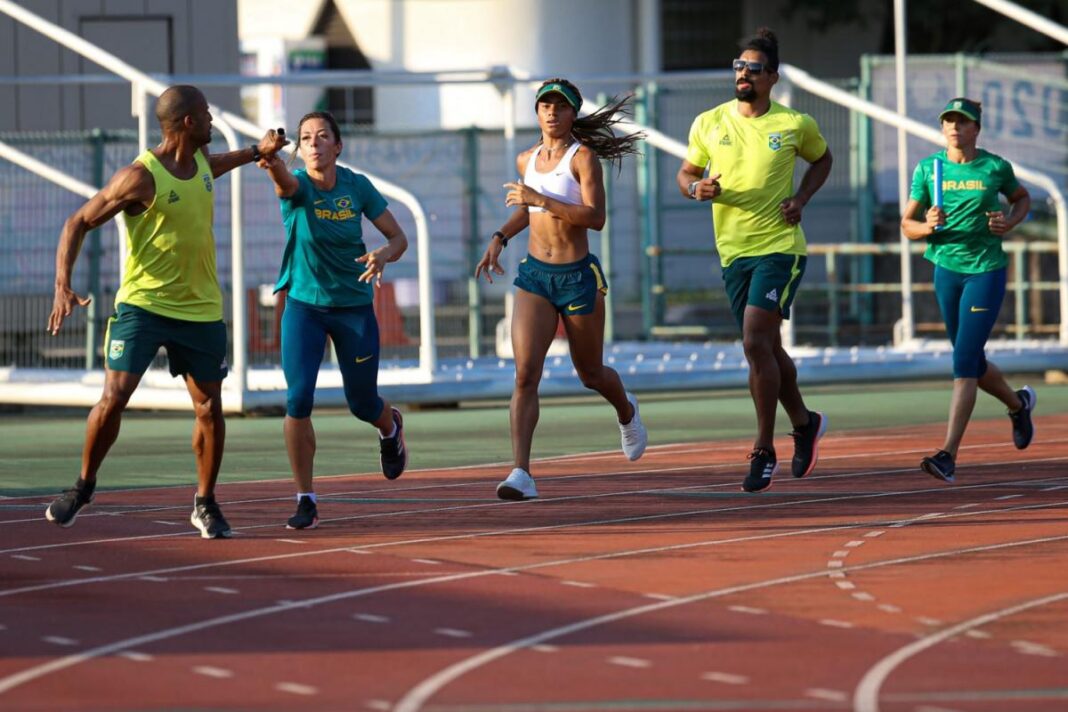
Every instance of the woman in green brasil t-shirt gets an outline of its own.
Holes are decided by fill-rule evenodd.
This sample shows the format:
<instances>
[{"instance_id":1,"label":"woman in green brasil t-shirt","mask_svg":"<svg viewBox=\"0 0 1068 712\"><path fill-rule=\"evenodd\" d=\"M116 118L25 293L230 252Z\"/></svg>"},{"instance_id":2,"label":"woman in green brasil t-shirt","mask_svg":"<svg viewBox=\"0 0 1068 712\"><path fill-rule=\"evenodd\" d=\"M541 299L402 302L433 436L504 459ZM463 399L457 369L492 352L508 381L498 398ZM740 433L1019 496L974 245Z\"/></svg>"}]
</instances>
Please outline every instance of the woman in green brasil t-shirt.
<instances>
[{"instance_id":1,"label":"woman in green brasil t-shirt","mask_svg":"<svg viewBox=\"0 0 1068 712\"><path fill-rule=\"evenodd\" d=\"M935 264L934 288L953 349L954 385L947 432L942 450L922 460L921 468L930 475L953 483L957 453L975 404L977 387L999 399L1009 408L1015 446L1022 450L1030 444L1034 432L1031 416L1038 398L1029 385L1014 391L996 366L984 358L984 346L995 323L1005 294L1007 257L1002 247L1002 238L1027 215L1030 205L1029 193L1017 181L1008 161L975 146L981 126L981 104L965 98L952 98L940 115L941 128L948 148L921 160L914 173L909 200L900 226L909 240L927 239L926 258ZM1002 210L998 194L1007 196L1010 206L1007 216Z\"/></svg>"}]
</instances>

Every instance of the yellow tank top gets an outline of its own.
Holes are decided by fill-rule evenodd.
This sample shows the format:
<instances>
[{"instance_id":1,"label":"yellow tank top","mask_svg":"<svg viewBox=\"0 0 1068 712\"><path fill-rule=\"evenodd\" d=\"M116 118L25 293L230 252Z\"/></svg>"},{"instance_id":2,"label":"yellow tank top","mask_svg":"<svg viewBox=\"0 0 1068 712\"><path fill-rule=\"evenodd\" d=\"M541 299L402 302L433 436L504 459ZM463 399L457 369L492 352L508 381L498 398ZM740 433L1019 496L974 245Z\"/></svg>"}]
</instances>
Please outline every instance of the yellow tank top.
<instances>
[{"instance_id":1,"label":"yellow tank top","mask_svg":"<svg viewBox=\"0 0 1068 712\"><path fill-rule=\"evenodd\" d=\"M199 149L195 155L197 173L186 181L173 176L150 150L134 159L151 173L155 183L155 197L148 209L136 216L126 215L128 255L125 264L122 284L116 296L116 303L128 303L165 317L198 322L218 321L222 319L222 298L217 276L215 243L212 229L213 215L213 178L207 159Z\"/></svg>"}]
</instances>

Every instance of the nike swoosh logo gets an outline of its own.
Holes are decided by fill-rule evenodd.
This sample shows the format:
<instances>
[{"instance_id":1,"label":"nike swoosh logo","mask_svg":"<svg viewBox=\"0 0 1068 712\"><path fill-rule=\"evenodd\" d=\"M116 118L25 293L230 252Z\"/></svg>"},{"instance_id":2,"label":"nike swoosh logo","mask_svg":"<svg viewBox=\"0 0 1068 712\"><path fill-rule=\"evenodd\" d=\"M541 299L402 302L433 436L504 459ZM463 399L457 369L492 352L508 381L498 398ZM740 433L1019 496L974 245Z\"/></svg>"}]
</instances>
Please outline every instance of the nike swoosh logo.
<instances>
[{"instance_id":1,"label":"nike swoosh logo","mask_svg":"<svg viewBox=\"0 0 1068 712\"><path fill-rule=\"evenodd\" d=\"M567 309L569 310L567 311L576 311L586 306L585 304L581 304L577 305L568 305Z\"/></svg>"},{"instance_id":2,"label":"nike swoosh logo","mask_svg":"<svg viewBox=\"0 0 1068 712\"><path fill-rule=\"evenodd\" d=\"M362 357L356 357L354 361L358 364L363 363L373 358L373 355L374 354Z\"/></svg>"},{"instance_id":3,"label":"nike swoosh logo","mask_svg":"<svg viewBox=\"0 0 1068 712\"><path fill-rule=\"evenodd\" d=\"M980 307L972 306L969 310L974 313L979 312L984 312L989 311L989 309Z\"/></svg>"},{"instance_id":4,"label":"nike swoosh logo","mask_svg":"<svg viewBox=\"0 0 1068 712\"><path fill-rule=\"evenodd\" d=\"M315 200L314 203L316 205L321 204L326 202L325 199L318 199L320 200Z\"/></svg>"}]
</instances>

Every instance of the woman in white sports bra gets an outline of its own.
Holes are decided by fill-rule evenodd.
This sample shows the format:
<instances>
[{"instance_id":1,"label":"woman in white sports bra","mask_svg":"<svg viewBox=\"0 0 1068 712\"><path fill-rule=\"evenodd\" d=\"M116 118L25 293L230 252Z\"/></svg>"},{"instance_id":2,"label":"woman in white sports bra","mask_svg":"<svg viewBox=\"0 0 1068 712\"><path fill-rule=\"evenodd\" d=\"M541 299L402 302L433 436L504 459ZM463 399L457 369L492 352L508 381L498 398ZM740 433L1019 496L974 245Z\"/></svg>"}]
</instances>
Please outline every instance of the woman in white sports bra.
<instances>
[{"instance_id":1,"label":"woman in white sports bra","mask_svg":"<svg viewBox=\"0 0 1068 712\"><path fill-rule=\"evenodd\" d=\"M606 280L596 257L589 250L587 230L601 230L605 221L605 196L600 159L620 161L624 155L637 153L635 144L643 135L614 136L615 113L626 105L627 99L612 102L592 115L577 117L583 100L578 89L565 79L548 79L536 92L536 111L542 134L540 142L517 157L516 166L522 180L507 184L506 204L517 209L494 235L474 274L492 282L492 273L505 274L497 260L511 238L529 226L528 255L521 261L514 284L517 288L511 330L517 377L510 410L514 469L496 489L500 499L527 500L538 496L529 465L533 433L539 417L538 388L547 352L562 317L574 366L584 386L601 394L616 409L624 455L636 461L646 449L647 436L634 395L626 392L617 372L603 364Z\"/></svg>"}]
</instances>

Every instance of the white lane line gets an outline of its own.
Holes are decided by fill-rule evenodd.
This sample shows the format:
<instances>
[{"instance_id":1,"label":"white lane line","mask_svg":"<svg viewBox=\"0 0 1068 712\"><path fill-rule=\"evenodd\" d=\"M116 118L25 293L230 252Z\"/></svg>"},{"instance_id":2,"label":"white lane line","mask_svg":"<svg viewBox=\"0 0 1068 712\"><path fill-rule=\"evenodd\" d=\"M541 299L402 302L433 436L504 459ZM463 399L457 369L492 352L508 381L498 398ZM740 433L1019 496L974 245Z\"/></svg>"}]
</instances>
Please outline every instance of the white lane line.
<instances>
[{"instance_id":1,"label":"white lane line","mask_svg":"<svg viewBox=\"0 0 1068 712\"><path fill-rule=\"evenodd\" d=\"M561 585L583 588L594 588L598 586L593 583L579 581L569 580L560 581Z\"/></svg>"},{"instance_id":2,"label":"white lane line","mask_svg":"<svg viewBox=\"0 0 1068 712\"><path fill-rule=\"evenodd\" d=\"M502 570L498 572L498 575L505 576L519 576L518 572Z\"/></svg>"},{"instance_id":3,"label":"white lane line","mask_svg":"<svg viewBox=\"0 0 1068 712\"><path fill-rule=\"evenodd\" d=\"M1050 487L1039 490L1039 491L1044 492L1049 492L1068 488L1068 485L1059 485Z\"/></svg>"},{"instance_id":4,"label":"white lane line","mask_svg":"<svg viewBox=\"0 0 1068 712\"><path fill-rule=\"evenodd\" d=\"M980 629L973 629L965 632L966 636L976 639L989 639L993 636L989 633Z\"/></svg>"},{"instance_id":5,"label":"white lane line","mask_svg":"<svg viewBox=\"0 0 1068 712\"><path fill-rule=\"evenodd\" d=\"M846 579L846 574L841 571L832 571L828 573L828 578L833 579Z\"/></svg>"},{"instance_id":6,"label":"white lane line","mask_svg":"<svg viewBox=\"0 0 1068 712\"><path fill-rule=\"evenodd\" d=\"M184 524L184 522L175 522L164 520L151 520L155 523L167 526L179 526Z\"/></svg>"},{"instance_id":7,"label":"white lane line","mask_svg":"<svg viewBox=\"0 0 1068 712\"><path fill-rule=\"evenodd\" d=\"M307 540L302 540L286 538L279 538L275 541L282 543L302 545L309 543Z\"/></svg>"},{"instance_id":8,"label":"white lane line","mask_svg":"<svg viewBox=\"0 0 1068 712\"><path fill-rule=\"evenodd\" d=\"M821 619L819 623L826 626L846 629L853 628L855 625L849 622L831 619Z\"/></svg>"},{"instance_id":9,"label":"white lane line","mask_svg":"<svg viewBox=\"0 0 1068 712\"><path fill-rule=\"evenodd\" d=\"M559 651L559 647L554 645L548 644L539 644L531 647L531 649L538 652L547 653L553 653Z\"/></svg>"},{"instance_id":10,"label":"white lane line","mask_svg":"<svg viewBox=\"0 0 1068 712\"><path fill-rule=\"evenodd\" d=\"M445 667L413 687L395 704L393 712L418 712L428 700L443 688L472 671L529 646L603 625L679 606L745 592L826 577L825 569L703 592L669 602L651 603L578 621L512 641L484 651ZM968 554L1064 541L1068 540L1068 535L1042 538L908 556L856 565L851 570L863 571L952 557L964 556ZM33 675L32 679L55 669L51 668L38 672L34 669L23 672L17 682L21 685L27 675ZM5 692L6 681L0 678L0 693ZM81 660L62 666L67 667ZM63 662L55 661L53 666Z\"/></svg>"},{"instance_id":11,"label":"white lane line","mask_svg":"<svg viewBox=\"0 0 1068 712\"><path fill-rule=\"evenodd\" d=\"M715 671L706 672L701 675L702 680L734 685L743 685L748 683L750 678L746 676Z\"/></svg>"},{"instance_id":12,"label":"white lane line","mask_svg":"<svg viewBox=\"0 0 1068 712\"><path fill-rule=\"evenodd\" d=\"M166 582L168 579L164 577L150 574L136 576L139 580L153 582ZM112 578L110 577L99 577L102 578ZM87 581L92 581L92 579L88 579Z\"/></svg>"},{"instance_id":13,"label":"white lane line","mask_svg":"<svg viewBox=\"0 0 1068 712\"><path fill-rule=\"evenodd\" d=\"M820 688L810 688L805 691L805 696L815 699L838 702L845 702L848 698L848 694L843 691Z\"/></svg>"},{"instance_id":14,"label":"white lane line","mask_svg":"<svg viewBox=\"0 0 1068 712\"><path fill-rule=\"evenodd\" d=\"M454 638L467 638L472 637L472 633L466 630L450 628L435 628L434 633L442 636Z\"/></svg>"},{"instance_id":15,"label":"white lane line","mask_svg":"<svg viewBox=\"0 0 1068 712\"><path fill-rule=\"evenodd\" d=\"M866 543L865 541L861 540L851 540L845 544L845 547L852 548L860 547Z\"/></svg>"},{"instance_id":16,"label":"white lane line","mask_svg":"<svg viewBox=\"0 0 1068 712\"><path fill-rule=\"evenodd\" d=\"M608 663L624 667L642 669L651 667L652 665L651 661L647 660L623 656L615 656L607 659Z\"/></svg>"},{"instance_id":17,"label":"white lane line","mask_svg":"<svg viewBox=\"0 0 1068 712\"><path fill-rule=\"evenodd\" d=\"M932 627L936 627L941 626L944 622L939 619L924 616L920 616L915 618L916 621L926 626Z\"/></svg>"},{"instance_id":18,"label":"white lane line","mask_svg":"<svg viewBox=\"0 0 1068 712\"><path fill-rule=\"evenodd\" d=\"M79 641L75 639L59 636L46 636L41 638L42 641L50 644L69 647L78 645Z\"/></svg>"},{"instance_id":19,"label":"white lane line","mask_svg":"<svg viewBox=\"0 0 1068 712\"><path fill-rule=\"evenodd\" d=\"M1058 657L1060 654L1055 650L1047 646L1040 644L1022 640L1011 641L1010 645L1021 654L1023 654L1047 657Z\"/></svg>"},{"instance_id":20,"label":"white lane line","mask_svg":"<svg viewBox=\"0 0 1068 712\"><path fill-rule=\"evenodd\" d=\"M655 600L666 601L673 600L677 597L671 595L656 593L647 593L642 596Z\"/></svg>"},{"instance_id":21,"label":"white lane line","mask_svg":"<svg viewBox=\"0 0 1068 712\"><path fill-rule=\"evenodd\" d=\"M827 568L840 568L844 566L844 562L840 560L831 560L827 562Z\"/></svg>"},{"instance_id":22,"label":"white lane line","mask_svg":"<svg viewBox=\"0 0 1068 712\"><path fill-rule=\"evenodd\" d=\"M31 561L35 562L37 561L41 561L40 557L29 555L16 554L11 556L11 558L26 561Z\"/></svg>"},{"instance_id":23,"label":"white lane line","mask_svg":"<svg viewBox=\"0 0 1068 712\"><path fill-rule=\"evenodd\" d=\"M440 565L441 562L436 560L420 558L415 558L410 560L414 563L429 565Z\"/></svg>"},{"instance_id":24,"label":"white lane line","mask_svg":"<svg viewBox=\"0 0 1068 712\"><path fill-rule=\"evenodd\" d=\"M99 572L104 570L100 567L89 565L76 565L72 568L79 570L90 572Z\"/></svg>"},{"instance_id":25,"label":"white lane line","mask_svg":"<svg viewBox=\"0 0 1068 712\"><path fill-rule=\"evenodd\" d=\"M973 508L981 505L981 503L974 502L972 503L968 503L956 506L956 507L952 508L956 510L961 510Z\"/></svg>"},{"instance_id":26,"label":"white lane line","mask_svg":"<svg viewBox=\"0 0 1068 712\"><path fill-rule=\"evenodd\" d=\"M227 595L233 595L241 592L237 589L222 587L211 586L207 587L203 587L205 591Z\"/></svg>"},{"instance_id":27,"label":"white lane line","mask_svg":"<svg viewBox=\"0 0 1068 712\"><path fill-rule=\"evenodd\" d=\"M279 691L297 695L308 696L317 695L318 689L312 686L289 682L280 682L275 685L275 689Z\"/></svg>"},{"instance_id":28,"label":"white lane line","mask_svg":"<svg viewBox=\"0 0 1068 712\"><path fill-rule=\"evenodd\" d=\"M873 538L881 536L886 532L883 530L876 530L868 532L864 536L867 538Z\"/></svg>"},{"instance_id":29,"label":"white lane line","mask_svg":"<svg viewBox=\"0 0 1068 712\"><path fill-rule=\"evenodd\" d=\"M879 604L877 607L881 610L888 613L900 613L902 609L898 606L891 604Z\"/></svg>"},{"instance_id":30,"label":"white lane line","mask_svg":"<svg viewBox=\"0 0 1068 712\"><path fill-rule=\"evenodd\" d=\"M225 679L233 677L234 673L230 670L211 666L196 666L191 669L192 671L197 674L217 679Z\"/></svg>"},{"instance_id":31,"label":"white lane line","mask_svg":"<svg viewBox=\"0 0 1068 712\"><path fill-rule=\"evenodd\" d=\"M852 582L847 580L845 581L836 581L835 583L837 587L844 590L848 590L855 589L856 585Z\"/></svg>"},{"instance_id":32,"label":"white lane line","mask_svg":"<svg viewBox=\"0 0 1068 712\"><path fill-rule=\"evenodd\" d=\"M152 655L138 651L131 650L118 653L118 655L129 660L137 662L149 662L155 659Z\"/></svg>"},{"instance_id":33,"label":"white lane line","mask_svg":"<svg viewBox=\"0 0 1068 712\"><path fill-rule=\"evenodd\" d=\"M832 558L842 559L841 558L848 557L851 552L847 550L838 550L832 553Z\"/></svg>"},{"instance_id":34,"label":"white lane line","mask_svg":"<svg viewBox=\"0 0 1068 712\"><path fill-rule=\"evenodd\" d=\"M879 712L879 692L884 682L895 669L914 656L960 634L1009 616L1034 608L1068 599L1068 592L1063 592L985 614L934 633L901 648L880 660L865 673L855 690L853 700L855 712Z\"/></svg>"},{"instance_id":35,"label":"white lane line","mask_svg":"<svg viewBox=\"0 0 1068 712\"><path fill-rule=\"evenodd\" d=\"M753 615L761 615L769 613L766 609L745 606L737 605L728 606L728 609L735 612Z\"/></svg>"},{"instance_id":36,"label":"white lane line","mask_svg":"<svg viewBox=\"0 0 1068 712\"><path fill-rule=\"evenodd\" d=\"M1001 496L993 498L996 501L1001 501L1013 499L1020 498L1024 496L1023 494L1010 494L1008 495Z\"/></svg>"},{"instance_id":37,"label":"white lane line","mask_svg":"<svg viewBox=\"0 0 1068 712\"><path fill-rule=\"evenodd\" d=\"M353 618L364 622L381 624L390 622L390 618L386 616L371 614L358 613L353 615Z\"/></svg>"},{"instance_id":38,"label":"white lane line","mask_svg":"<svg viewBox=\"0 0 1068 712\"><path fill-rule=\"evenodd\" d=\"M859 591L850 595L857 600L870 602L875 600L875 596L869 593L861 591Z\"/></svg>"},{"instance_id":39,"label":"white lane line","mask_svg":"<svg viewBox=\"0 0 1068 712\"><path fill-rule=\"evenodd\" d=\"M384 700L373 699L375 700L369 700L364 704L365 708L379 712L389 712L393 706L391 702Z\"/></svg>"},{"instance_id":40,"label":"white lane line","mask_svg":"<svg viewBox=\"0 0 1068 712\"><path fill-rule=\"evenodd\" d=\"M349 553L361 555L372 555L374 552L363 549L346 549Z\"/></svg>"},{"instance_id":41,"label":"white lane line","mask_svg":"<svg viewBox=\"0 0 1068 712\"><path fill-rule=\"evenodd\" d=\"M304 600L300 605L285 606L273 605L202 620L117 641L25 669L0 679L0 694L46 675L125 649L224 625L329 603L386 592L495 575L498 569L444 575L353 590ZM712 591L667 602L650 603L646 606L584 621L516 641L453 665L421 683L410 691L404 701L410 706L416 700L416 710L424 697L472 665L476 667L522 648L562 635L571 630L581 630L615 620L696 601L788 583L825 577L828 572L821 570L815 572ZM753 541L840 531L859 527L860 524L822 527L622 551L509 567L512 571L524 571L596 561ZM858 571L970 553L1067 540L1068 535L947 551L855 565L850 570ZM995 511L1002 512L1044 509L1068 504L1061 502L1025 505ZM471 539L476 534L449 536L453 539ZM970 516L970 514L947 515L947 519Z\"/></svg>"}]
</instances>

